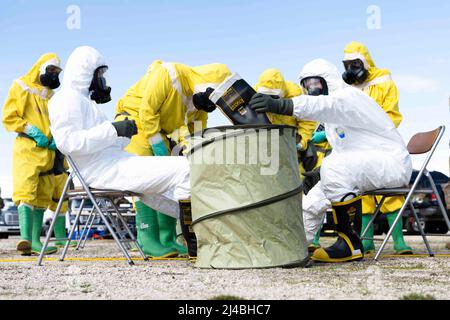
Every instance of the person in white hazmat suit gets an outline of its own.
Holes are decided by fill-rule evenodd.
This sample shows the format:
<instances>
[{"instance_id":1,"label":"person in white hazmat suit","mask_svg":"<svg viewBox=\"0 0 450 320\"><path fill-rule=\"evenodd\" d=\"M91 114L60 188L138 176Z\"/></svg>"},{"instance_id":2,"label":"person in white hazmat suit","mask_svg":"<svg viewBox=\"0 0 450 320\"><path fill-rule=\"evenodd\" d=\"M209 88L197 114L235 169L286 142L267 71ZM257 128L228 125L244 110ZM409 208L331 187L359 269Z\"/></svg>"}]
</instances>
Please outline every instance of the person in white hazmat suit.
<instances>
[{"instance_id":1,"label":"person in white hazmat suit","mask_svg":"<svg viewBox=\"0 0 450 320\"><path fill-rule=\"evenodd\" d=\"M71 156L89 186L100 189L111 189L141 193L143 202L161 212L176 218L179 218L179 200L190 199L189 170L189 165L186 157L150 157L134 156L122 150L130 143L130 139L137 131L135 122L127 119L113 123L108 120L102 108L101 104L111 100L110 94L111 88L106 85L106 81L103 75L107 68L106 64L101 54L95 48L84 46L74 50L67 61L65 72L60 91L49 101L49 111L52 133L58 148L62 153Z\"/></svg>"},{"instance_id":2,"label":"person in white hazmat suit","mask_svg":"<svg viewBox=\"0 0 450 320\"><path fill-rule=\"evenodd\" d=\"M309 212L316 214L311 216L305 215L304 222L308 241L312 241L321 223L327 203L331 204L334 222L338 233L338 239L332 246L315 250L311 259L323 262L338 262L359 260L364 257L363 247L360 238L351 225L355 218L361 215L361 194L372 189L398 187L408 184L412 171L411 160L403 140L391 120L375 101L361 91L345 84L337 68L327 60L317 59L305 65L300 75L300 82L307 92L316 94L304 95L290 99L274 99L267 95L256 94L250 102L250 106L258 112L269 112L294 116L299 119L313 120L325 123L326 136L332 147L332 153L324 159L320 171L321 181L315 185L308 195L307 202L322 204L325 208L317 208ZM318 96L317 90L322 90Z\"/></svg>"}]
</instances>

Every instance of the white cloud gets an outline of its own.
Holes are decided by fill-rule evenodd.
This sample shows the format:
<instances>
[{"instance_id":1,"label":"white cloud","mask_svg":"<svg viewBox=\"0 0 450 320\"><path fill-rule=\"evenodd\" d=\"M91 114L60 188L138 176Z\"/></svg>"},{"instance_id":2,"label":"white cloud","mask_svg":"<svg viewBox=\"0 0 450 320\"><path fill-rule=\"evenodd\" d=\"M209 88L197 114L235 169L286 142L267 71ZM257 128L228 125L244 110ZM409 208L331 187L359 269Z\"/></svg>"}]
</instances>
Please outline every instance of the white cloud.
<instances>
[{"instance_id":1,"label":"white cloud","mask_svg":"<svg viewBox=\"0 0 450 320\"><path fill-rule=\"evenodd\" d=\"M400 91L411 93L430 93L435 92L440 88L440 83L436 80L420 76L414 75L402 74L398 74L393 77Z\"/></svg>"}]
</instances>

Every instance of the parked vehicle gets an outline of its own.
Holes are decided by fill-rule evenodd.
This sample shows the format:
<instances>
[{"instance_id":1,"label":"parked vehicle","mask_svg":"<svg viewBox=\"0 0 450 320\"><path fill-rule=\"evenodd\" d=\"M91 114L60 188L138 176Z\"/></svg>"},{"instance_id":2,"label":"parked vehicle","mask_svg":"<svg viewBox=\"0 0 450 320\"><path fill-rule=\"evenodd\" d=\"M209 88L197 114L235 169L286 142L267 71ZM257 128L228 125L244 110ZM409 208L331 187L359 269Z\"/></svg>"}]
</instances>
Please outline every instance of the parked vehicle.
<instances>
[{"instance_id":1,"label":"parked vehicle","mask_svg":"<svg viewBox=\"0 0 450 320\"><path fill-rule=\"evenodd\" d=\"M439 207L436 194L413 194L412 201L418 215L421 224L424 229L425 233L445 234L449 231L444 218ZM435 183L442 201L445 209L447 207L444 193L441 186L449 182L449 177L442 173L437 171L432 171L430 173ZM407 234L419 234L419 230L413 215L408 208L403 215L404 222L404 226L407 230ZM421 177L418 188L427 189L432 188L427 177ZM418 171L414 171L411 179L411 183L417 177ZM446 209L447 216L450 216L450 211Z\"/></svg>"},{"instance_id":2,"label":"parked vehicle","mask_svg":"<svg viewBox=\"0 0 450 320\"><path fill-rule=\"evenodd\" d=\"M132 205L129 201L125 200L118 204L117 204L122 215L131 231L136 235L135 217ZM92 228L94 234L96 234L105 238L110 238L112 237L103 221L98 213L94 220ZM93 208L93 204L90 200L86 200L80 218L79 225L76 230L80 233L88 218ZM72 201L70 205L70 226L75 222L76 214L79 210L81 204L81 200L77 199ZM109 210L113 210L113 208L109 206Z\"/></svg>"},{"instance_id":3,"label":"parked vehicle","mask_svg":"<svg viewBox=\"0 0 450 320\"><path fill-rule=\"evenodd\" d=\"M0 239L7 239L11 235L19 235L20 233L19 220L17 207L14 203L11 198L3 198L4 204L4 208L0 210Z\"/></svg>"}]
</instances>

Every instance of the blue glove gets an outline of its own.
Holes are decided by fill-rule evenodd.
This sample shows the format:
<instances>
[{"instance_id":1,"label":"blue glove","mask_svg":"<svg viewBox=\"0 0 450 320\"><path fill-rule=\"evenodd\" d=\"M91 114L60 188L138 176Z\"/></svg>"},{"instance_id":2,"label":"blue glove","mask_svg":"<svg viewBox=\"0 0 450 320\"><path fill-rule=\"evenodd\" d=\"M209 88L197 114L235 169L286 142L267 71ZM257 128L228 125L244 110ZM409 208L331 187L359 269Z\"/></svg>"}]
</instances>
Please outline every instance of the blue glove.
<instances>
[{"instance_id":1,"label":"blue glove","mask_svg":"<svg viewBox=\"0 0 450 320\"><path fill-rule=\"evenodd\" d=\"M49 144L49 141L47 137L36 127L32 125L28 124L25 129L25 133L29 136L34 139L38 147L45 148L47 148Z\"/></svg>"},{"instance_id":2,"label":"blue glove","mask_svg":"<svg viewBox=\"0 0 450 320\"><path fill-rule=\"evenodd\" d=\"M327 139L325 131L319 131L314 133L311 139L312 142L316 144L327 141Z\"/></svg>"},{"instance_id":3,"label":"blue glove","mask_svg":"<svg viewBox=\"0 0 450 320\"><path fill-rule=\"evenodd\" d=\"M53 136L49 143L48 148L50 150L56 151L57 147L54 139Z\"/></svg>"},{"instance_id":4,"label":"blue glove","mask_svg":"<svg viewBox=\"0 0 450 320\"><path fill-rule=\"evenodd\" d=\"M169 154L168 150L164 142L162 141L159 142L151 145L152 150L154 155L157 156L168 156Z\"/></svg>"}]
</instances>

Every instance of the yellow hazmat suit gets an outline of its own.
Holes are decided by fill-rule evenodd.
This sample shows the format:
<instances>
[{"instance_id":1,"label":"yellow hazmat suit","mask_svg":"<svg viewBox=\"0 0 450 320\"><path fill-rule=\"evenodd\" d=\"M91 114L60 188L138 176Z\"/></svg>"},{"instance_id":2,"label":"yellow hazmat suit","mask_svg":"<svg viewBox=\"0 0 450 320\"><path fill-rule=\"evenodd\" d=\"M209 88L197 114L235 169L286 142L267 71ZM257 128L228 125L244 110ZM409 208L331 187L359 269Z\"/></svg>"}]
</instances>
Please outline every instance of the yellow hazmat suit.
<instances>
[{"instance_id":1,"label":"yellow hazmat suit","mask_svg":"<svg viewBox=\"0 0 450 320\"><path fill-rule=\"evenodd\" d=\"M193 94L205 91L209 87L214 88L232 74L224 64L212 64L196 67L191 67L178 63L168 63L158 60L152 63L143 77L129 89L123 97L118 101L116 120L122 120L126 117L135 120L138 128L138 134L132 137L131 141L125 150L133 154L142 156L161 155L155 147L161 143L149 143L152 138L160 136L165 144L165 149L169 150L169 138L176 143L183 143L184 137L195 130L200 130L206 128L208 113L197 109L193 106ZM187 249L176 242L176 219L157 212L140 201L136 201L136 219L138 235L138 240L142 246L145 254L154 257L172 257L178 254L187 254ZM196 122L201 123L197 127L193 126Z\"/></svg>"},{"instance_id":2,"label":"yellow hazmat suit","mask_svg":"<svg viewBox=\"0 0 450 320\"><path fill-rule=\"evenodd\" d=\"M50 141L51 137L48 110L48 100L53 94L52 90L42 86L39 79L41 67L51 61L60 64L56 54L48 53L40 57L28 73L24 76L14 81L9 91L3 110L3 125L9 131L23 133L27 124L36 126ZM36 142L29 138L18 136L14 142L13 153L13 201L17 204L22 202L34 207L47 208L51 203L53 187L53 175L48 173L54 165L55 152L46 148L37 147Z\"/></svg>"},{"instance_id":3,"label":"yellow hazmat suit","mask_svg":"<svg viewBox=\"0 0 450 320\"><path fill-rule=\"evenodd\" d=\"M278 96L281 98L292 98L303 94L301 87L294 83L285 80L282 74L278 69L271 68L265 70L260 76L257 83L254 87L257 92L260 93ZM301 137L301 145L302 147L300 151L305 151L318 124L314 121L298 120L294 117L268 113L267 115L272 124L283 124L293 126L298 128L298 133ZM318 160L316 166L320 166L321 160L325 154L318 152ZM300 162L300 173L306 172ZM321 144L327 145L329 143L326 142Z\"/></svg>"},{"instance_id":4,"label":"yellow hazmat suit","mask_svg":"<svg viewBox=\"0 0 450 320\"><path fill-rule=\"evenodd\" d=\"M178 63L168 63L158 60L152 63L143 77L128 90L118 103L116 110L117 114L116 120L122 120L126 117L135 120L138 127L138 134L132 137L130 145L125 149L129 152L138 155L152 155L148 140L153 136L159 133L166 139L171 136L177 143L185 134L194 132L194 122L199 121L203 124L201 129L206 127L208 115L205 111L198 110L193 106L192 97L194 93L205 91L207 87L215 87L232 74L224 64L212 64L196 67L191 67Z\"/></svg>"},{"instance_id":5,"label":"yellow hazmat suit","mask_svg":"<svg viewBox=\"0 0 450 320\"><path fill-rule=\"evenodd\" d=\"M391 73L386 69L380 69L376 67L367 48L363 44L353 41L346 46L344 50L344 61L359 59L363 62L365 67L369 73L368 77L364 83L357 86L365 92L379 104L391 119L397 128L403 119L398 106L399 95L397 88L391 77ZM382 213L389 213L400 209L404 201L404 197L393 197L386 199L381 209ZM363 197L363 214L372 214L375 209L374 197Z\"/></svg>"}]
</instances>

